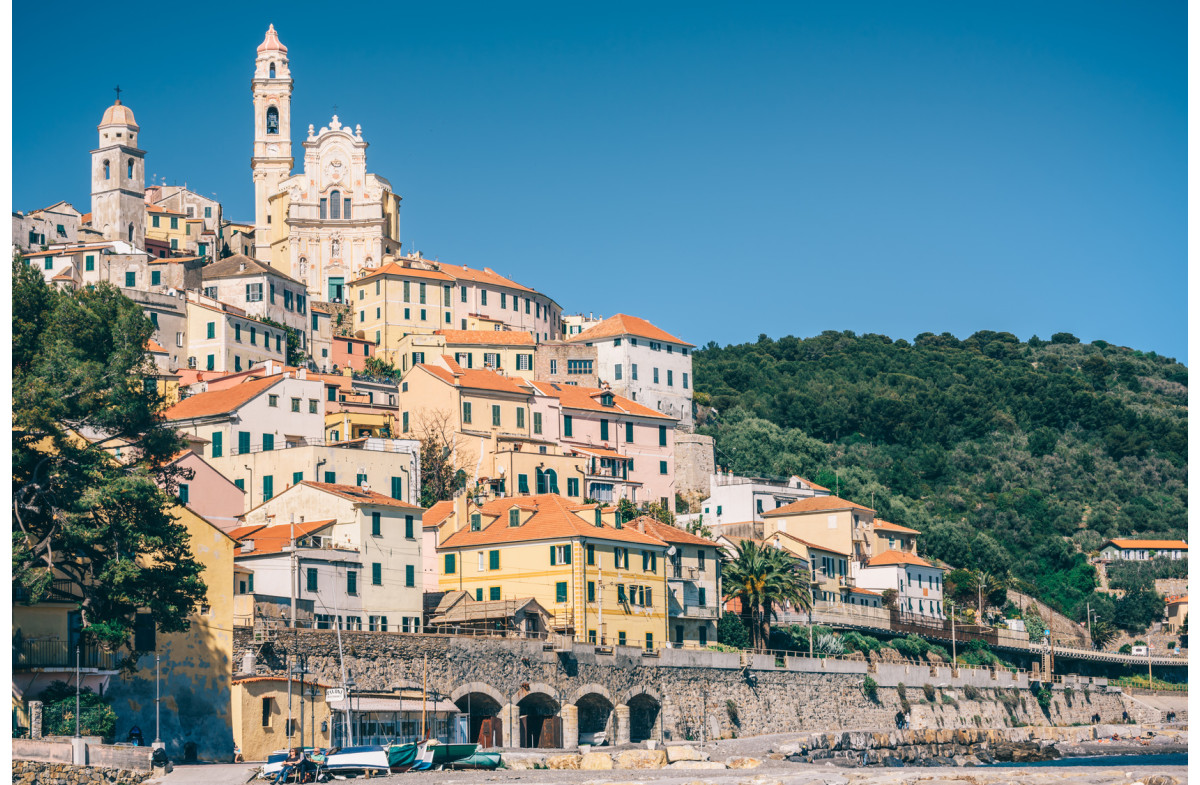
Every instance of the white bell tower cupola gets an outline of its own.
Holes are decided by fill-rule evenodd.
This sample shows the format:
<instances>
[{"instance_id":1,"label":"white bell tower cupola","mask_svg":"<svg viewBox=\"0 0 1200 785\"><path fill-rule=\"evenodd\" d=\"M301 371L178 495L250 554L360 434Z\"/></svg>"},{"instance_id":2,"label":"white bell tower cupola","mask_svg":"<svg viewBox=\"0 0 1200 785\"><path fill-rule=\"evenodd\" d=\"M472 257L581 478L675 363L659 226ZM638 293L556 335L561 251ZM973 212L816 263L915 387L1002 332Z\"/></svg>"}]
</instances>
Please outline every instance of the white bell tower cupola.
<instances>
[{"instance_id":1,"label":"white bell tower cupola","mask_svg":"<svg viewBox=\"0 0 1200 785\"><path fill-rule=\"evenodd\" d=\"M252 169L255 192L255 259L268 264L271 260L270 247L273 233L282 232L286 237L287 227L271 225L269 198L278 191L279 184L290 176L293 163L290 132L290 98L293 85L288 64L287 47L282 44L272 24L258 48L252 85L255 130Z\"/></svg>"},{"instance_id":2,"label":"white bell tower cupola","mask_svg":"<svg viewBox=\"0 0 1200 785\"><path fill-rule=\"evenodd\" d=\"M102 233L105 240L124 241L143 251L145 247L145 228L146 220L144 158L146 153L137 146L140 129L130 108L121 103L118 87L118 96L114 104L106 109L98 129L98 148L91 152L91 199L92 227Z\"/></svg>"}]
</instances>

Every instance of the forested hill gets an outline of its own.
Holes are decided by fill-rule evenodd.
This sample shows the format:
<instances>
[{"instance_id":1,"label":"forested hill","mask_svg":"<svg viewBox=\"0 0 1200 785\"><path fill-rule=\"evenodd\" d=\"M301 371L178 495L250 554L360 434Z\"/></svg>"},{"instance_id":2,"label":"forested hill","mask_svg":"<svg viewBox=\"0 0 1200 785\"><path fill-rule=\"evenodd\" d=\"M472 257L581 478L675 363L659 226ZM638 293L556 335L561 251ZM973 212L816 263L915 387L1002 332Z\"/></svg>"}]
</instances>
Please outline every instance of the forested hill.
<instances>
[{"instance_id":1,"label":"forested hill","mask_svg":"<svg viewBox=\"0 0 1200 785\"><path fill-rule=\"evenodd\" d=\"M1113 536L1185 537L1187 495L1187 368L1173 359L1096 341L1085 345L1068 333L1022 342L1010 333L980 332L965 340L925 332L910 342L879 335L829 332L807 339L789 337L721 348L712 343L694 354L696 399L715 408L701 432L716 436L716 462L738 473L800 474L877 510L880 517L922 530L922 551L958 566L1012 574L1048 602L1071 614L1092 590L1093 571L1081 554Z\"/></svg>"}]
</instances>

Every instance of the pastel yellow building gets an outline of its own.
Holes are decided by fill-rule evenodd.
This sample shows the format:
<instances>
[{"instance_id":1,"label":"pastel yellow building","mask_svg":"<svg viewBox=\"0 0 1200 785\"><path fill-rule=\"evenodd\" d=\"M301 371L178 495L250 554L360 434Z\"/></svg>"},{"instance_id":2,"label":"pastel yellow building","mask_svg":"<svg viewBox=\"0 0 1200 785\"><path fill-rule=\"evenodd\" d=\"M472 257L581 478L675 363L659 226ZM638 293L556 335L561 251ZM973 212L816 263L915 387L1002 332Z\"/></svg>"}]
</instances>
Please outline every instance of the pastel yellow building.
<instances>
[{"instance_id":1,"label":"pastel yellow building","mask_svg":"<svg viewBox=\"0 0 1200 785\"><path fill-rule=\"evenodd\" d=\"M413 333L404 337L388 360L405 375L413 368L441 356L452 357L457 364L465 369L483 369L496 371L528 381L534 380L534 360L537 344L529 332L493 330L439 330L430 335Z\"/></svg>"},{"instance_id":2,"label":"pastel yellow building","mask_svg":"<svg viewBox=\"0 0 1200 785\"><path fill-rule=\"evenodd\" d=\"M428 334L452 325L454 278L442 272L405 266L399 262L389 260L380 267L364 271L365 275L347 283L347 301L353 312L353 331L376 344L378 353L395 363L401 340L407 335L414 333Z\"/></svg>"},{"instance_id":3,"label":"pastel yellow building","mask_svg":"<svg viewBox=\"0 0 1200 785\"><path fill-rule=\"evenodd\" d=\"M656 649L668 644L668 543L617 522L614 508L578 504L556 493L523 497L497 498L471 509L465 516L451 516L439 532L438 561L439 588L444 591L462 590L479 600L500 600L533 597L552 614L551 629L579 640Z\"/></svg>"},{"instance_id":4,"label":"pastel yellow building","mask_svg":"<svg viewBox=\"0 0 1200 785\"><path fill-rule=\"evenodd\" d=\"M157 205L146 205L147 216L146 237L153 240L158 240L168 245L172 251L185 251L192 252L196 250L203 222L199 219L189 220L185 213L168 209Z\"/></svg>"},{"instance_id":5,"label":"pastel yellow building","mask_svg":"<svg viewBox=\"0 0 1200 785\"><path fill-rule=\"evenodd\" d=\"M302 687L298 679L266 676L239 676L232 682L232 722L234 742L246 761L264 761L269 754L279 750L301 745L301 724L303 724L303 745L328 748L330 744L330 709L324 698L325 690L333 685L316 682L309 678Z\"/></svg>"},{"instance_id":6,"label":"pastel yellow building","mask_svg":"<svg viewBox=\"0 0 1200 785\"><path fill-rule=\"evenodd\" d=\"M873 555L876 537L872 534L875 510L832 495L805 498L762 514L765 537L778 531L797 537L805 541L852 557L856 562L864 563ZM905 530L915 535L915 530Z\"/></svg>"}]
</instances>

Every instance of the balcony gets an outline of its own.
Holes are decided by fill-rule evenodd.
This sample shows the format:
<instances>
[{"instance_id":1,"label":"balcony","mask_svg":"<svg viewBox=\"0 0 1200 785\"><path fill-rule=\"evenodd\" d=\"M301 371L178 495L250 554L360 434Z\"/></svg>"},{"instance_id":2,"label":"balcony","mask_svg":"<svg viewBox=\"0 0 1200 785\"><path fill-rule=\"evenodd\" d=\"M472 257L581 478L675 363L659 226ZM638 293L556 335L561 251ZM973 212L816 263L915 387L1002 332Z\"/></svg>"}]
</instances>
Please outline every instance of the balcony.
<instances>
[{"instance_id":1,"label":"balcony","mask_svg":"<svg viewBox=\"0 0 1200 785\"><path fill-rule=\"evenodd\" d=\"M696 605L686 605L678 612L672 613L671 615L679 618L696 619L717 619L720 613L720 609L717 605L709 604L704 606Z\"/></svg>"},{"instance_id":2,"label":"balcony","mask_svg":"<svg viewBox=\"0 0 1200 785\"><path fill-rule=\"evenodd\" d=\"M51 584L50 589L40 602L77 602L81 597L74 582L66 579L54 579ZM24 587L13 584L13 602L28 602L30 598L28 590Z\"/></svg>"},{"instance_id":3,"label":"balcony","mask_svg":"<svg viewBox=\"0 0 1200 785\"><path fill-rule=\"evenodd\" d=\"M21 642L19 647L14 646L14 655L13 666L14 670L32 670L45 668L60 669L73 669L76 665L76 650L66 640L30 640ZM107 651L97 646L84 644L80 651L78 660L80 668L90 670L114 671L118 669L123 656L117 652Z\"/></svg>"},{"instance_id":4,"label":"balcony","mask_svg":"<svg viewBox=\"0 0 1200 785\"><path fill-rule=\"evenodd\" d=\"M687 567L679 565L672 565L669 580L685 580L694 581L704 579L705 574L696 567Z\"/></svg>"}]
</instances>

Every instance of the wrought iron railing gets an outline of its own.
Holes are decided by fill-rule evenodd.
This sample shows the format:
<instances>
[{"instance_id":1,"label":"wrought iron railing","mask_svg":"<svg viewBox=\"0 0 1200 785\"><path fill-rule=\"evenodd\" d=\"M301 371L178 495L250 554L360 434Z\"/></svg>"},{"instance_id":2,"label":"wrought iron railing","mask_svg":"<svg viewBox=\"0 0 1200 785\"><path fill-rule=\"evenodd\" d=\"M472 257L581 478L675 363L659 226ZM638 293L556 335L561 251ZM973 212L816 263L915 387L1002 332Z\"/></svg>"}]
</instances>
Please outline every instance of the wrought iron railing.
<instances>
[{"instance_id":1,"label":"wrought iron railing","mask_svg":"<svg viewBox=\"0 0 1200 785\"><path fill-rule=\"evenodd\" d=\"M43 668L47 667L62 668L74 668L77 662L76 647L63 640L28 640L14 647L13 669ZM79 648L78 661L79 667L86 669L117 670L123 657L120 653L106 650L92 644L84 644Z\"/></svg>"}]
</instances>

